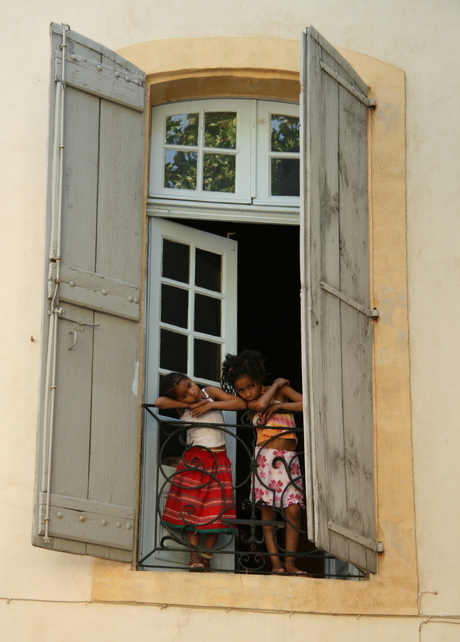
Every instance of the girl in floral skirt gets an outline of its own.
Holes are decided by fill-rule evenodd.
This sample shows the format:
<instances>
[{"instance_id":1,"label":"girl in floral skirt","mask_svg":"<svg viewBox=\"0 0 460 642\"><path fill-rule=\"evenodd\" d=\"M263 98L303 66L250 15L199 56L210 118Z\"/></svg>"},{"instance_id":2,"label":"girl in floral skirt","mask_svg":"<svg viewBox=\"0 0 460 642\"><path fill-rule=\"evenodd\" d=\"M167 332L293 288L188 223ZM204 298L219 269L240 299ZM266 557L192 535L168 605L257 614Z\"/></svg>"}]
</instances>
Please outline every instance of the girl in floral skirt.
<instances>
[{"instance_id":1,"label":"girl in floral skirt","mask_svg":"<svg viewBox=\"0 0 460 642\"><path fill-rule=\"evenodd\" d=\"M285 531L285 547L286 553L283 566L275 538L275 526L268 524L263 526L264 539L272 564L272 573L281 574L308 575L295 566L295 558L288 553L295 553L297 549L300 525L301 508L305 507L303 485L298 457L296 450L297 439L295 433L289 431L295 424L293 415L287 411L302 411L302 394L292 388L287 379L277 378L270 387L263 384L267 375L262 354L254 351L245 351L238 355L227 355L223 364L222 377L222 388L239 396L246 404L247 408L254 410L253 423L257 428L257 441L256 450L257 472L252 482L251 496L261 509L262 521L271 522L276 520L276 507L286 520Z\"/></svg>"}]
</instances>

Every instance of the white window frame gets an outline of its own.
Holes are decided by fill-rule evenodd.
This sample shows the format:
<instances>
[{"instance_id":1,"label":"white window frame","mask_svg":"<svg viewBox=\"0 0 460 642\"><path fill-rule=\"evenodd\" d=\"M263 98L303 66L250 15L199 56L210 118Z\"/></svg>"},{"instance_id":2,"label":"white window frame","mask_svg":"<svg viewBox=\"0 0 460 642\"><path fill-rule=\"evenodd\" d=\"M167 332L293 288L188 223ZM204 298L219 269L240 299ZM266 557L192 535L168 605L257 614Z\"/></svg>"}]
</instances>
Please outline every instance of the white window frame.
<instances>
[{"instance_id":1,"label":"white window frame","mask_svg":"<svg viewBox=\"0 0 460 642\"><path fill-rule=\"evenodd\" d=\"M299 108L298 104L256 100L257 126L257 141L255 166L256 190L253 200L254 205L270 206L289 206L299 207L300 196L271 196L271 158L295 158L300 160L300 152L290 152L279 153L271 151L271 115L281 115L299 117Z\"/></svg>"},{"instance_id":2,"label":"white window frame","mask_svg":"<svg viewBox=\"0 0 460 642\"><path fill-rule=\"evenodd\" d=\"M212 220L246 221L264 223L299 224L300 197L286 196L271 196L271 158L279 155L271 152L271 114L299 117L299 104L276 101L225 98L221 99L186 101L152 107L152 128L150 150L149 193L147 212L150 216L176 218L190 218ZM198 190L180 190L163 187L164 177L164 124L166 117L190 112L204 114L204 111L237 111L237 164L235 193L221 193ZM300 152L284 153L283 157L300 158ZM201 150L206 148L198 147L189 149Z\"/></svg>"},{"instance_id":3,"label":"white window frame","mask_svg":"<svg viewBox=\"0 0 460 642\"><path fill-rule=\"evenodd\" d=\"M153 107L152 112L152 123L149 192L150 196L169 197L180 200L186 199L208 202L229 201L237 203L250 203L250 177L247 168L250 163L249 156L252 145L244 144L252 136L250 125L250 113L247 100L235 100L231 102L231 110L227 100L223 99L181 102ZM164 124L167 117L183 114L188 113L199 113L198 146L181 147L178 151L195 151L198 155L197 180L197 190L176 189L164 187L164 153L169 147L165 142ZM234 193L207 191L202 189L202 159L205 152L231 154L237 157ZM235 150L208 148L204 146L204 112L234 111L237 115L237 133Z\"/></svg>"}]
</instances>

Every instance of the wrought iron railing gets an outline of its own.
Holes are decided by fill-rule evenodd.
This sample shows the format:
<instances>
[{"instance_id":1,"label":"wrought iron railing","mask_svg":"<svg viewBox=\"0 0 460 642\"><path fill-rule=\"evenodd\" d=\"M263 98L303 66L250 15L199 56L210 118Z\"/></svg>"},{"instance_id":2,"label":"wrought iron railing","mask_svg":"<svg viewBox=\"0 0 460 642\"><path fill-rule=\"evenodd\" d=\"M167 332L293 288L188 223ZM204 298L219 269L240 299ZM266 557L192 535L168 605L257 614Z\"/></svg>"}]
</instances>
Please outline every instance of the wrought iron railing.
<instances>
[{"instance_id":1,"label":"wrought iron railing","mask_svg":"<svg viewBox=\"0 0 460 642\"><path fill-rule=\"evenodd\" d=\"M273 507L275 519L266 522L260 518L260 509L265 505L257 495L256 485L275 495L277 488L266 486L256 458L264 456L264 449L277 437L296 432L301 444L303 428L289 428L284 432L270 438L264 447L255 446L255 431L248 413L244 413L239 424L211 424L204 422L190 423L158 417L154 404L143 404L145 409L157 424L156 471L156 490L154 494L153 546L137 561L140 569L160 569L189 570L188 556L192 550L198 556L214 556L209 570L213 572L255 573L259 574L272 573L270 555L265 546L262 526L273 527L273 537L278 548L280 557L294 557L296 566L314 577L333 577L337 579L360 579L364 577L358 569L342 564L340 572L335 572L334 559L313 546L307 539L304 517L298 529L299 543L296 552L286 550L283 536L287 522L297 528L289 519L282 507ZM200 457L186 457L192 447L187 441L187 429L194 427L217 427L226 434L227 449L233 443L237 464L233 480L232 495L237 517L228 518L224 516L228 506L223 507L217 519L229 527L229 533L220 533L214 548L207 548L202 541L196 546L189 543L188 534L193 528L193 506L184 506L181 515L182 527L173 527L163 519L164 506L171 484L181 488L181 477L185 472L204 472L200 467ZM303 451L298 452L289 463L275 451L271 465L283 468L288 477L289 481L282 492L303 493ZM215 473L207 469L200 487L216 481ZM203 447L217 463L216 457L212 450ZM183 465L177 470L179 462Z\"/></svg>"}]
</instances>

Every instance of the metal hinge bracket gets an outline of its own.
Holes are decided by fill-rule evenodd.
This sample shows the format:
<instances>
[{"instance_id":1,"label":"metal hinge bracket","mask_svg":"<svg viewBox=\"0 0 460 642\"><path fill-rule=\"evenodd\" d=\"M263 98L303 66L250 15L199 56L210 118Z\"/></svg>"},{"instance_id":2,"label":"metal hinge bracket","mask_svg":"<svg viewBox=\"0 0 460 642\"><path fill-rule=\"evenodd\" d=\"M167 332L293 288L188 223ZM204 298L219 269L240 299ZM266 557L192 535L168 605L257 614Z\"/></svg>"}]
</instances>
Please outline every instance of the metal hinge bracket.
<instances>
[{"instance_id":1,"label":"metal hinge bracket","mask_svg":"<svg viewBox=\"0 0 460 642\"><path fill-rule=\"evenodd\" d=\"M379 318L379 314L378 310L374 307L371 311L365 307L326 283L322 281L320 283L322 289L330 293L371 319L375 320Z\"/></svg>"},{"instance_id":2,"label":"metal hinge bracket","mask_svg":"<svg viewBox=\"0 0 460 642\"><path fill-rule=\"evenodd\" d=\"M375 552L380 553L384 552L384 546L382 542L376 542L368 538L361 535L356 532L333 523L332 520L328 520L328 528L332 531L345 537Z\"/></svg>"},{"instance_id":3,"label":"metal hinge bracket","mask_svg":"<svg viewBox=\"0 0 460 642\"><path fill-rule=\"evenodd\" d=\"M339 74L322 62L320 62L320 68L326 73L333 78L342 86L364 104L369 108L376 107L376 101L373 99L369 99L352 85L342 78Z\"/></svg>"}]
</instances>

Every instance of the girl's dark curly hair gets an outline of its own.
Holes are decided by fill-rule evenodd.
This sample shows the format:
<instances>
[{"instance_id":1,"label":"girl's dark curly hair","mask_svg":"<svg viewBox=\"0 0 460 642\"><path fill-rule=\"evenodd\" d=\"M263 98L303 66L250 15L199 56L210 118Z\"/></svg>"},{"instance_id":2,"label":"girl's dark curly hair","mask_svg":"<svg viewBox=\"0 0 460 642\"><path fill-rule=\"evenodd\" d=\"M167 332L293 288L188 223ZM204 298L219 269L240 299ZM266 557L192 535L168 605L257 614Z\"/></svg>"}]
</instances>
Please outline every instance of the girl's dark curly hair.
<instances>
[{"instance_id":1,"label":"girl's dark curly hair","mask_svg":"<svg viewBox=\"0 0 460 642\"><path fill-rule=\"evenodd\" d=\"M269 374L265 368L265 360L260 352L249 350L245 350L238 355L227 354L222 367L221 385L223 390L235 395L237 394L233 383L239 378L243 376L249 376L256 384L263 383Z\"/></svg>"},{"instance_id":2,"label":"girl's dark curly hair","mask_svg":"<svg viewBox=\"0 0 460 642\"><path fill-rule=\"evenodd\" d=\"M171 372L163 377L160 386L160 396L171 398L176 400L176 390L179 383L183 380L188 378L188 376L182 373L175 372Z\"/></svg>"}]
</instances>

